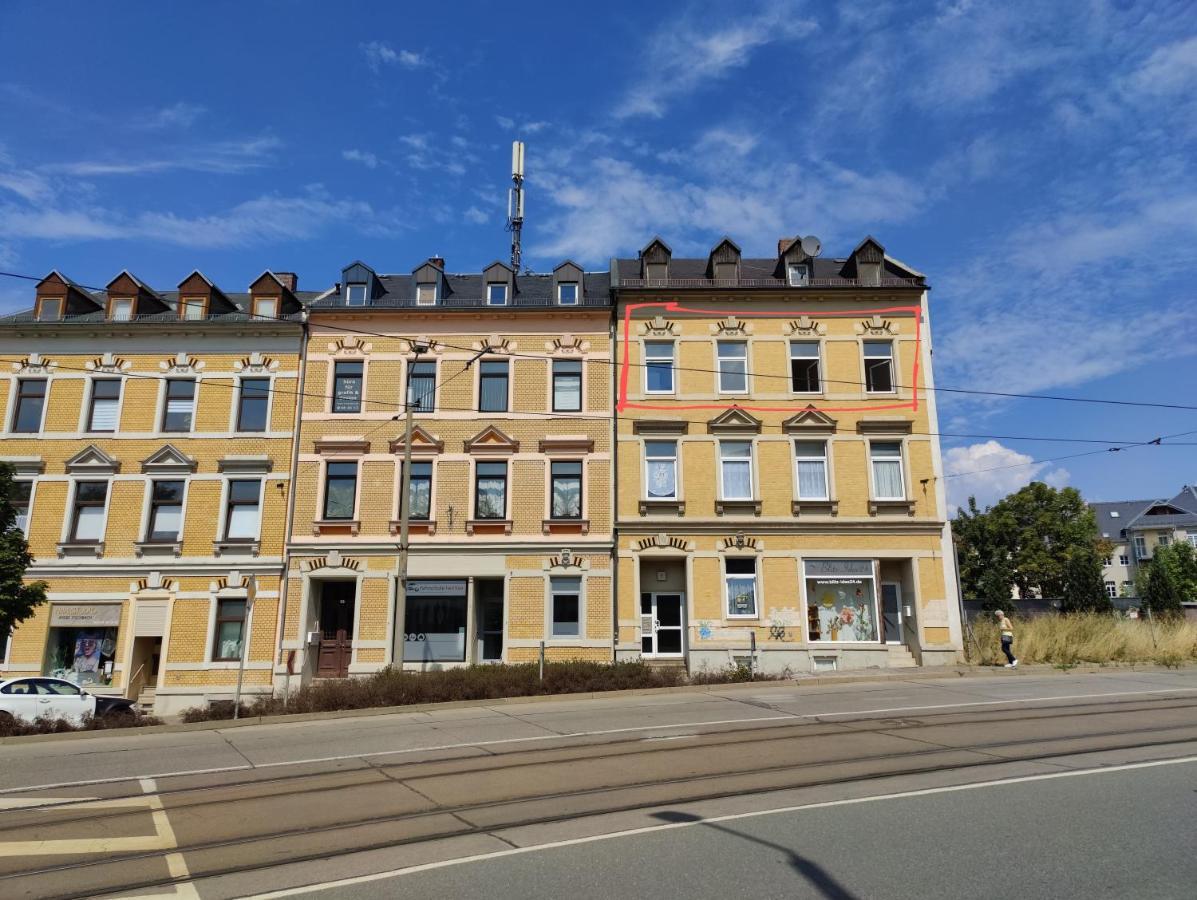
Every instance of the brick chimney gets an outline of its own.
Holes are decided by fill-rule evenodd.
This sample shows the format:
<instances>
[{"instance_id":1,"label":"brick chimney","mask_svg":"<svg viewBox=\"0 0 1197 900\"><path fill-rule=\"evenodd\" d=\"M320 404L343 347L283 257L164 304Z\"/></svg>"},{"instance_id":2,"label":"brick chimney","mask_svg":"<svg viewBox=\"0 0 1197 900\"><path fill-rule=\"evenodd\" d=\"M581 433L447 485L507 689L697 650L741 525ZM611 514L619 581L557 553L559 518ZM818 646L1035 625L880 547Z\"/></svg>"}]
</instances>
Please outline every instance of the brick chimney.
<instances>
[{"instance_id":1,"label":"brick chimney","mask_svg":"<svg viewBox=\"0 0 1197 900\"><path fill-rule=\"evenodd\" d=\"M273 273L284 286L289 290L293 292L297 290L297 274L292 272L279 272L277 271Z\"/></svg>"},{"instance_id":2,"label":"brick chimney","mask_svg":"<svg viewBox=\"0 0 1197 900\"><path fill-rule=\"evenodd\" d=\"M793 241L797 239L796 237L783 237L778 240L778 255L780 256Z\"/></svg>"}]
</instances>

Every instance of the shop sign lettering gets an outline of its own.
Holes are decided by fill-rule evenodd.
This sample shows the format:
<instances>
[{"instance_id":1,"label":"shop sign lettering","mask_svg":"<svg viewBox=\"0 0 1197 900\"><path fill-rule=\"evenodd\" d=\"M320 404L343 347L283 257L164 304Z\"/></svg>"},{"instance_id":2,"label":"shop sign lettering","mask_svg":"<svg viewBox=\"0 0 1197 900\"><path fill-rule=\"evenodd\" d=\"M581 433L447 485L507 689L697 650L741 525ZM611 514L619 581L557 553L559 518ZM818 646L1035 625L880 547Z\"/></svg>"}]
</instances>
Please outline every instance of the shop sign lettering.
<instances>
[{"instance_id":1,"label":"shop sign lettering","mask_svg":"<svg viewBox=\"0 0 1197 900\"><path fill-rule=\"evenodd\" d=\"M52 604L50 627L80 628L101 627L119 627L121 613L121 604L78 605L74 604Z\"/></svg>"},{"instance_id":2,"label":"shop sign lettering","mask_svg":"<svg viewBox=\"0 0 1197 900\"><path fill-rule=\"evenodd\" d=\"M871 577L873 573L873 560L837 559L839 560L805 560L806 573L808 577L827 576L842 576Z\"/></svg>"}]
</instances>

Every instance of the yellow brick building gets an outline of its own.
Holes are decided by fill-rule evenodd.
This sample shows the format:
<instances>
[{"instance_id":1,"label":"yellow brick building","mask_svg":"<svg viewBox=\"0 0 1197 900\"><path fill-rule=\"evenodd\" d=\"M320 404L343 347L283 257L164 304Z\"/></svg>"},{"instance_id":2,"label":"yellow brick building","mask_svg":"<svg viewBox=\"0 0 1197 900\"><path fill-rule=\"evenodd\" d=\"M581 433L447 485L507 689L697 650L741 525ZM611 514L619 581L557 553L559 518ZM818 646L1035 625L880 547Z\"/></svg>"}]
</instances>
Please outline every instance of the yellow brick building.
<instances>
[{"instance_id":1,"label":"yellow brick building","mask_svg":"<svg viewBox=\"0 0 1197 900\"><path fill-rule=\"evenodd\" d=\"M4 411L0 458L17 472L19 517L36 560L26 576L48 583L48 602L16 629L0 657L0 678L44 674L70 678L95 692L138 698L143 706L164 714L233 694L245 641L244 695L270 692L275 654L301 342L302 302L291 275L263 273L244 294L226 294L196 271L170 292L155 291L125 271L103 289L83 287L54 272L38 283L33 310L0 319L0 402Z\"/></svg>"},{"instance_id":2,"label":"yellow brick building","mask_svg":"<svg viewBox=\"0 0 1197 900\"><path fill-rule=\"evenodd\" d=\"M517 274L499 262L471 275L446 273L443 259L431 259L405 275L379 274L361 262L347 267L328 294L310 305L287 595L276 681L280 687L314 677L341 677L379 670L394 661L415 670L493 661L536 660L543 640L548 659L611 659L613 639L610 299L608 273L587 273L568 261L546 275ZM410 496L410 550L406 588L401 594L398 568L406 397L414 408Z\"/></svg>"},{"instance_id":3,"label":"yellow brick building","mask_svg":"<svg viewBox=\"0 0 1197 900\"><path fill-rule=\"evenodd\" d=\"M867 238L845 259L822 258L816 239L783 239L774 258L748 259L726 238L704 259L675 259L666 243L656 238L636 257L611 264L617 339L617 656L684 661L693 669L746 661L755 648L755 663L765 669L802 671L880 665L940 664L954 661L961 646L960 620L938 445L926 284L922 275L887 255L877 242Z\"/></svg>"}]
</instances>

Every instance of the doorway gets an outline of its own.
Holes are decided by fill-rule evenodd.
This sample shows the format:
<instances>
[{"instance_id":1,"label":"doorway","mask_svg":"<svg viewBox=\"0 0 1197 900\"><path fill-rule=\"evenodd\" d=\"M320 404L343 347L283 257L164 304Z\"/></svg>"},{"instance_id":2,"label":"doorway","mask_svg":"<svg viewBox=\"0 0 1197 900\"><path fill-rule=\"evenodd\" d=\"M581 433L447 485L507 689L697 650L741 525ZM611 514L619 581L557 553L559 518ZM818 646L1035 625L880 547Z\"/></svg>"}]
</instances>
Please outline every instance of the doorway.
<instances>
[{"instance_id":1,"label":"doorway","mask_svg":"<svg viewBox=\"0 0 1197 900\"><path fill-rule=\"evenodd\" d=\"M476 579L474 584L477 624L477 643L475 659L480 662L501 662L503 658L504 632L504 582L500 579Z\"/></svg>"},{"instance_id":2,"label":"doorway","mask_svg":"<svg viewBox=\"0 0 1197 900\"><path fill-rule=\"evenodd\" d=\"M642 593L641 598L641 619L642 653L645 657L664 658L681 658L684 651L684 593Z\"/></svg>"},{"instance_id":3,"label":"doorway","mask_svg":"<svg viewBox=\"0 0 1197 900\"><path fill-rule=\"evenodd\" d=\"M881 582L883 641L888 644L903 644L903 621L900 583L895 582Z\"/></svg>"},{"instance_id":4,"label":"doorway","mask_svg":"<svg viewBox=\"0 0 1197 900\"><path fill-rule=\"evenodd\" d=\"M352 642L354 629L356 586L356 581L326 581L321 584L320 592L319 641L316 677L341 678L348 677L349 666L352 658Z\"/></svg>"}]
</instances>

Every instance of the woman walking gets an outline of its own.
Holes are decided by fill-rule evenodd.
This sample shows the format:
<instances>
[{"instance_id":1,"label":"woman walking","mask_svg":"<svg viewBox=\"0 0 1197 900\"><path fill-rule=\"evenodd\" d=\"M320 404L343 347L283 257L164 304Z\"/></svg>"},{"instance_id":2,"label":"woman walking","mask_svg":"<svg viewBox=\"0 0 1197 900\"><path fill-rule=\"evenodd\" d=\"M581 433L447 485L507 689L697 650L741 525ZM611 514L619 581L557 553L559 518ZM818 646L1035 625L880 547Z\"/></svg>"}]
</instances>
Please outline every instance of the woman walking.
<instances>
[{"instance_id":1,"label":"woman walking","mask_svg":"<svg viewBox=\"0 0 1197 900\"><path fill-rule=\"evenodd\" d=\"M1001 647L1008 661L1005 666L1007 668L1015 668L1018 664L1018 659L1012 654L1012 645L1014 637L1013 628L1011 621L1002 610L996 610L995 615L998 620L998 624L1001 635Z\"/></svg>"}]
</instances>

